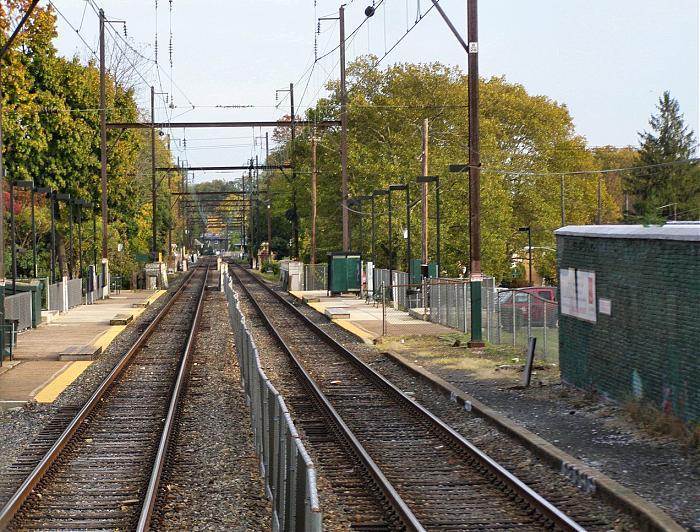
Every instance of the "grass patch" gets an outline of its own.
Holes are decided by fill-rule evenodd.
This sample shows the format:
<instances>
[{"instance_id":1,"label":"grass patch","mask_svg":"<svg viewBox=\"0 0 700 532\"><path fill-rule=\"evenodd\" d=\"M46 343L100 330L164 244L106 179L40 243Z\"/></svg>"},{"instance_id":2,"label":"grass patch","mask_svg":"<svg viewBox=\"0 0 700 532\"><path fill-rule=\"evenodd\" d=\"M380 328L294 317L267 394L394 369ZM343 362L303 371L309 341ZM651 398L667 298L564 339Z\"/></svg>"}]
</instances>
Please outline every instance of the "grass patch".
<instances>
[{"instance_id":1,"label":"grass patch","mask_svg":"<svg viewBox=\"0 0 700 532\"><path fill-rule=\"evenodd\" d=\"M623 409L633 421L652 434L662 436L668 436L678 441L683 445L692 449L700 450L700 425L690 426L672 414L665 413L658 408L652 403L648 401L641 401L633 398L629 398L623 402Z\"/></svg>"}]
</instances>

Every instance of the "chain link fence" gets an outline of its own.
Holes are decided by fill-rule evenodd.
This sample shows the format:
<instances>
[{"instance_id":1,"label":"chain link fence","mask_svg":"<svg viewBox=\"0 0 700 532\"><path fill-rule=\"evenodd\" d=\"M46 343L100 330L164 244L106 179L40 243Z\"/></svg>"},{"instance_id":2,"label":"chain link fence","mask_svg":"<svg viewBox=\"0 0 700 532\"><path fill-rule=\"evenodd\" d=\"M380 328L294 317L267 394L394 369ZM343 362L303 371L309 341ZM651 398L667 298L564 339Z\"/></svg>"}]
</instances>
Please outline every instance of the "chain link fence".
<instances>
[{"instance_id":1,"label":"chain link fence","mask_svg":"<svg viewBox=\"0 0 700 532\"><path fill-rule=\"evenodd\" d=\"M558 362L558 304L556 300L556 289L552 287L542 287L522 289L496 289L492 278L487 278L482 282L481 295L482 319L482 337L487 342L498 345L510 345L526 350L529 336L537 338L536 355L547 362ZM428 280L428 295L429 305L428 320L467 334L471 332L471 295L469 281L462 279L447 279L442 278Z\"/></svg>"},{"instance_id":2,"label":"chain link fence","mask_svg":"<svg viewBox=\"0 0 700 532\"><path fill-rule=\"evenodd\" d=\"M322 515L317 491L315 466L303 445L282 397L266 376L260 364L258 351L240 308L237 296L233 289L232 282L226 270L223 283L228 303L230 322L235 335L238 358L241 371L241 378L250 410L256 450L268 497L272 499L273 517L272 530L321 532L322 528Z\"/></svg>"},{"instance_id":3,"label":"chain link fence","mask_svg":"<svg viewBox=\"0 0 700 532\"><path fill-rule=\"evenodd\" d=\"M304 264L303 273L303 290L307 291L320 290L328 290L328 265L324 263L322 264Z\"/></svg>"}]
</instances>

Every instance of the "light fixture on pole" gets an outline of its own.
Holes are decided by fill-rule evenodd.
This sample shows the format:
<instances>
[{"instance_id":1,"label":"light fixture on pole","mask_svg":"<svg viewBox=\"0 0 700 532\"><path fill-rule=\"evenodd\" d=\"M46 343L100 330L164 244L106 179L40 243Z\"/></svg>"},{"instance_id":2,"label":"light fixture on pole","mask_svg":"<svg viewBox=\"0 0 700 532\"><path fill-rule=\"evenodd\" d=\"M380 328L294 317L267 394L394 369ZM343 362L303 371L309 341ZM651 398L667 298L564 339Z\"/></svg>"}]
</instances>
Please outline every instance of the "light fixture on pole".
<instances>
[{"instance_id":1,"label":"light fixture on pole","mask_svg":"<svg viewBox=\"0 0 700 532\"><path fill-rule=\"evenodd\" d=\"M394 257L392 227L392 199L391 192L405 190L406 192L406 208L407 220L410 220L410 211L408 186L405 184L393 184L388 186L388 205L389 225L388 229L389 233L389 258L390 282L392 282L393 271L394 267ZM408 240L407 249L410 253L410 237ZM407 256L407 262L410 262L410 257ZM410 231L410 221L408 221L408 226Z\"/></svg>"}]
</instances>

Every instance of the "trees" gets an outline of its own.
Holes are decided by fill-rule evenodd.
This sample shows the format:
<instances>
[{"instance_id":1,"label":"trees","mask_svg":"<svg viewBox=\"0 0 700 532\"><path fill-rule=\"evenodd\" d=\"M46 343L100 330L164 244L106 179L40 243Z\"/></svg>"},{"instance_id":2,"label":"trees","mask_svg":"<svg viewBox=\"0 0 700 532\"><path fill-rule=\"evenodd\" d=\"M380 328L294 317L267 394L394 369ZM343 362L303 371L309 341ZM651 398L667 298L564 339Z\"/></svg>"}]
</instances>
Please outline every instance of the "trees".
<instances>
[{"instance_id":1,"label":"trees","mask_svg":"<svg viewBox=\"0 0 700 532\"><path fill-rule=\"evenodd\" d=\"M449 174L448 164L467 162L468 104L467 78L458 68L439 64L398 64L378 71L371 57L358 60L348 67L349 157L350 197L365 195L394 183L409 183L411 198L419 198L419 187L414 180L421 172L421 125L425 117L430 121L429 173L440 175L441 191L442 263L448 275L455 275L468 263L469 243L468 220L468 183L465 174ZM580 136L576 135L568 108L543 96L532 96L520 85L509 83L503 78L481 80L482 212L482 264L484 272L503 278L510 275L511 258L527 245L517 227L532 225L533 246L553 246L553 230L560 225L559 176L546 174L581 169L593 171L599 167ZM318 255L340 249L339 132L333 129L315 134L321 137L318 144ZM297 184L291 184L279 173L273 180L272 188L281 193L274 198L281 200L296 185L302 233L308 234L310 212L309 177L310 130L300 130L296 138ZM597 182L588 175L566 176L566 197L567 223L590 223L595 219ZM309 120L334 119L339 113L339 83L330 82L331 94L306 113ZM386 267L387 259L382 247L388 241L386 197L376 200L378 265ZM394 208L394 245L399 258L405 256L405 241L401 235L406 222L401 193ZM412 250L419 250L419 206L412 210ZM280 136L281 145L272 156L279 160L289 160L290 145ZM358 249L359 215L353 213L353 249ZM603 201L606 209L617 210L603 186ZM430 222L430 249L434 250L435 222ZM302 255L308 254L308 237L302 236ZM364 229L368 241L370 216L364 215ZM431 217L435 205L430 201Z\"/></svg>"},{"instance_id":2,"label":"trees","mask_svg":"<svg viewBox=\"0 0 700 532\"><path fill-rule=\"evenodd\" d=\"M99 107L99 71L94 60L83 63L76 57L70 59L58 57L52 41L56 34L56 18L51 6L36 8L2 63L2 82L5 169L7 180L33 180L37 186L46 186L99 205L100 180ZM128 274L134 265L134 255L149 250L142 228L150 226L150 208L145 204L150 196L150 146L146 131L110 131L108 135L108 201L110 230L109 257L116 273ZM128 74L118 63L118 58L112 57L113 67L107 77L106 91L107 95L108 121L137 122L139 114ZM8 32L27 9L30 0L7 0L0 3L0 39L4 39ZM158 223L160 228L159 241L161 250L167 234L165 229L171 221L168 207L170 199L164 183L159 189ZM64 203L57 210L59 244L68 227L69 213ZM162 138L158 138L156 147L158 163L169 166L172 157ZM40 259L50 242L48 235L39 233ZM125 244L126 253L117 253L117 243ZM42 262L41 273L46 273L46 265ZM61 257L60 263L70 262Z\"/></svg>"},{"instance_id":3,"label":"trees","mask_svg":"<svg viewBox=\"0 0 700 532\"><path fill-rule=\"evenodd\" d=\"M675 210L665 210L667 205L673 205L676 212L696 218L700 209L700 172L697 165L686 163L692 156L695 149L695 135L684 122L678 102L666 91L659 99L657 107L658 113L651 116L649 123L651 130L639 133L640 140L639 161L640 169L629 175L626 183L630 193L635 195L634 212L641 218L652 219Z\"/></svg>"}]
</instances>

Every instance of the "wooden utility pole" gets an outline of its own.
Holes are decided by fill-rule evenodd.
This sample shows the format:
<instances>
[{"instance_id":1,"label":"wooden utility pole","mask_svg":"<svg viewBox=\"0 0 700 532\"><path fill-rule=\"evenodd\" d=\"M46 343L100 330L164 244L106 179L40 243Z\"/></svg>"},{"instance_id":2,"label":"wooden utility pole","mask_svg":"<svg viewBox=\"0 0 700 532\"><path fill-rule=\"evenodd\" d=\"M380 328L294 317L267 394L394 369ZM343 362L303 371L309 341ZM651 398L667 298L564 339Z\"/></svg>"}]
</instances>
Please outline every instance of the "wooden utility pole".
<instances>
[{"instance_id":1,"label":"wooden utility pole","mask_svg":"<svg viewBox=\"0 0 700 532\"><path fill-rule=\"evenodd\" d=\"M271 254L271 215L270 192L270 186L271 174L268 174L266 191L267 193L267 202L266 206L267 216L267 236L268 248ZM269 135L267 131L265 134L266 158L265 164L268 165L269 163Z\"/></svg>"},{"instance_id":2,"label":"wooden utility pole","mask_svg":"<svg viewBox=\"0 0 700 532\"><path fill-rule=\"evenodd\" d=\"M157 222L156 218L157 214L157 198L156 175L155 135L155 89L151 85L150 92L151 116L151 171L152 205L152 238L151 247L152 261L155 262L158 260L157 251Z\"/></svg>"},{"instance_id":3,"label":"wooden utility pole","mask_svg":"<svg viewBox=\"0 0 700 532\"><path fill-rule=\"evenodd\" d=\"M422 211L421 256L422 264L427 264L429 259L428 256L428 225L429 221L428 208L428 182L422 183ZM429 123L428 119L424 119L422 131L422 176L428 176L428 135Z\"/></svg>"},{"instance_id":4,"label":"wooden utility pole","mask_svg":"<svg viewBox=\"0 0 700 532\"><path fill-rule=\"evenodd\" d=\"M316 258L316 229L317 207L317 138L313 135L311 139L312 155L311 191L311 243L310 260L311 264L315 264Z\"/></svg>"},{"instance_id":5,"label":"wooden utility pole","mask_svg":"<svg viewBox=\"0 0 700 532\"><path fill-rule=\"evenodd\" d=\"M350 236L348 204L348 171L347 166L348 162L347 129L348 125L347 120L347 97L345 67L345 34L344 5L341 5L339 11L340 37L340 111L341 126L340 145L341 171L341 193L342 215L342 239L343 251L349 251L350 245Z\"/></svg>"},{"instance_id":6,"label":"wooden utility pole","mask_svg":"<svg viewBox=\"0 0 700 532\"><path fill-rule=\"evenodd\" d=\"M597 211L596 222L598 225L602 224L602 175L599 174L597 184Z\"/></svg>"},{"instance_id":7,"label":"wooden utility pole","mask_svg":"<svg viewBox=\"0 0 700 532\"><path fill-rule=\"evenodd\" d=\"M293 232L294 254L295 259L298 259L299 255L299 226L297 200L295 158L295 122L294 89L293 83L290 83L289 90L290 97L291 127L291 145L292 151L291 155L292 169L292 194L293 224Z\"/></svg>"},{"instance_id":8,"label":"wooden utility pole","mask_svg":"<svg viewBox=\"0 0 700 532\"><path fill-rule=\"evenodd\" d=\"M561 222L562 227L566 225L565 212L565 178L564 174L561 174L560 179L560 200Z\"/></svg>"}]
</instances>

